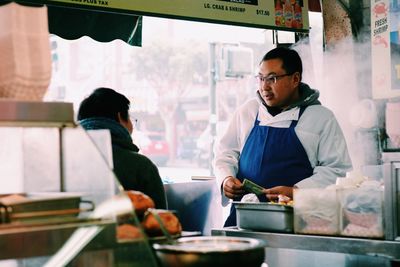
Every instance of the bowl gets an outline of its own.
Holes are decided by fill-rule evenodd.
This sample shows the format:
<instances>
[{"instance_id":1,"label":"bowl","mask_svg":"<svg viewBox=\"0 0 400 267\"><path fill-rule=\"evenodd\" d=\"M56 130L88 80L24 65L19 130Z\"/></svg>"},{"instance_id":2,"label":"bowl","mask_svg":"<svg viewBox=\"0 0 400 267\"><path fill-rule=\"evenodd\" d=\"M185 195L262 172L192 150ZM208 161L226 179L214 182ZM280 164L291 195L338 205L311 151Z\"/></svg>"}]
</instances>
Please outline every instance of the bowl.
<instances>
[{"instance_id":1,"label":"bowl","mask_svg":"<svg viewBox=\"0 0 400 267\"><path fill-rule=\"evenodd\" d=\"M178 238L174 244L152 244L161 266L168 267L222 267L242 266L251 267L260 267L264 260L265 254L264 247L266 242L252 238L217 236L201 236L197 237Z\"/></svg>"}]
</instances>

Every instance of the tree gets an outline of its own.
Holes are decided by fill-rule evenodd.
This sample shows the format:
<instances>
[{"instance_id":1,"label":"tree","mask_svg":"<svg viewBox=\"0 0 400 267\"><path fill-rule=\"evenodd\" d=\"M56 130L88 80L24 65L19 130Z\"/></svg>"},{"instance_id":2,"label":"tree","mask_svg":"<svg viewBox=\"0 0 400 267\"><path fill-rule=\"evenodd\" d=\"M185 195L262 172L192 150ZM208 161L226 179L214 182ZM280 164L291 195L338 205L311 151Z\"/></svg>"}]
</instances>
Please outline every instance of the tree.
<instances>
[{"instance_id":1,"label":"tree","mask_svg":"<svg viewBox=\"0 0 400 267\"><path fill-rule=\"evenodd\" d=\"M176 113L180 98L186 94L195 84L201 83L208 84L208 48L207 44L200 44L193 42L186 42L183 44L178 44L164 40L157 40L139 49L135 50L131 57L131 70L135 75L137 80L144 79L149 83L157 93L159 98L159 109L160 115L165 124L167 138L172 146L170 158L175 160L176 152Z\"/></svg>"}]
</instances>

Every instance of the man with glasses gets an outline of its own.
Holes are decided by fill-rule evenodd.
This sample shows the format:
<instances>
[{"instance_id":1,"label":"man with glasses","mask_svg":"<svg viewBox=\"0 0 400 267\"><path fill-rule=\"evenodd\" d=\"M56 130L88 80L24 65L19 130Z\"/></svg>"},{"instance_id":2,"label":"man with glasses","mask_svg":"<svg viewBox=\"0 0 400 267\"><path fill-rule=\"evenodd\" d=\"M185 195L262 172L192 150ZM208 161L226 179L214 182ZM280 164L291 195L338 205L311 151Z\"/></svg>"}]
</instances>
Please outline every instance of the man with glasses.
<instances>
[{"instance_id":1,"label":"man with glasses","mask_svg":"<svg viewBox=\"0 0 400 267\"><path fill-rule=\"evenodd\" d=\"M344 136L340 127L333 113L321 105L318 99L320 93L302 82L302 60L296 51L288 48L278 47L265 54L259 65L259 72L256 77L259 85L256 97L243 104L234 114L224 134L216 144L215 153L214 168L218 183L224 196L229 199L240 200L245 193L242 182L246 178L265 188L264 195L258 196L261 201L277 201L279 194L292 198L293 194L293 188L321 188L335 183L337 177L344 177L347 171L351 170L352 166ZM224 226L236 226L236 213L232 204L230 214Z\"/></svg>"}]
</instances>

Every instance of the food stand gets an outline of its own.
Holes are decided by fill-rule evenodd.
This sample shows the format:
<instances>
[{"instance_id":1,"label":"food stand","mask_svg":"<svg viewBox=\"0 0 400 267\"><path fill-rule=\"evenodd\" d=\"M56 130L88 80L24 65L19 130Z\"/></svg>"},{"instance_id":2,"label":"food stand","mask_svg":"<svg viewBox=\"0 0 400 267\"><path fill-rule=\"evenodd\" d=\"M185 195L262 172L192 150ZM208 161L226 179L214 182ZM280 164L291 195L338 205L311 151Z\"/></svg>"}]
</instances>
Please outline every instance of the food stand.
<instances>
[{"instance_id":1,"label":"food stand","mask_svg":"<svg viewBox=\"0 0 400 267\"><path fill-rule=\"evenodd\" d=\"M236 1L199 1L198 5L193 5L192 1L175 1L176 3L167 6L161 1L128 4L124 1L37 1L19 1L25 3L44 4L56 7L86 9L109 12L129 14L161 16L196 20L237 25L243 25L255 27L267 27L285 30L307 33L308 29L307 12L308 1L304 1L305 5L302 10L302 27L294 28L290 25L280 25L274 16L276 9L272 1L245 1L241 4ZM52 255L60 249L77 229L96 227L100 229L96 237L85 246L83 254L90 255L95 258L103 252L111 252L111 256L106 258L111 265L121 259L136 267L153 261L152 255L144 256L147 248L146 241L119 243L115 238L115 228L116 224L114 220L88 220L68 223L12 228L0 228L0 242L3 253L0 259L20 259ZM212 229L213 236L250 237L266 241L267 263L269 255L268 251L272 248L278 251L278 255L285 257L285 251L281 255L279 250L302 250L313 252L331 252L340 254L366 256L371 265L386 264L396 265L400 259L400 243L396 240L383 240L360 238L272 233L251 231L234 228ZM63 132L68 127L74 128L72 115L66 121L52 118L27 123L26 118L7 118L6 121L17 127L50 127L57 129L59 139L64 141ZM68 164L59 164L60 176L55 179L59 191L74 191L74 185L77 181L64 176L64 169ZM109 170L106 160L101 155L97 164ZM307 260L299 257L298 266L311 266ZM27 108L22 104L17 102L15 110L22 110ZM107 197L114 195L112 186L108 185ZM40 240L43 246L32 246L32 240ZM109 172L108 182L113 183L113 174ZM63 154L68 148L64 147L59 149L59 153ZM141 251L140 247L145 253L128 253L133 250ZM81 259L77 258L75 264L85 260L83 255ZM186 191L188 186L183 186L182 191ZM90 253L97 250L100 254ZM51 111L59 107L50 107ZM92 142L86 137L86 143ZM68 156L61 155L61 160ZM102 200L107 199L103 196L99 196ZM174 193L173 187L169 192ZM390 206L393 211L397 208Z\"/></svg>"},{"instance_id":2,"label":"food stand","mask_svg":"<svg viewBox=\"0 0 400 267\"><path fill-rule=\"evenodd\" d=\"M0 105L4 111L0 126L5 135L14 133L17 139L7 148L11 151L22 146L26 143L35 142L40 138L41 134L53 142L53 148L43 153L40 149L49 145L41 143L35 144L33 150L25 149L12 158L23 159L8 172L12 176L17 174L22 183L15 186L15 192L50 191L61 192L85 192L90 200L97 206L115 194L115 180L110 167L109 156L106 152L110 148L100 148L101 152L83 130L74 124L72 106L67 104L55 103L6 101ZM156 2L128 3L123 1L16 1L19 5L38 6L47 5L49 9L49 29L71 40L87 34L99 41L110 41L119 36L103 37L107 34L71 33L71 23L76 22L80 14L122 14L113 18L124 17L130 19L135 18L131 34L135 34L140 24L140 15L150 15L191 19L195 20L260 27L276 22L273 15L274 5L269 1L247 1L243 3L213 1L199 2L197 7L190 0L183 3L177 2L167 6L160 1ZM115 239L116 222L112 219L92 220L85 217L79 218L75 216L66 220L40 220L17 226L12 223L2 225L0 232L0 241L2 249L2 260L31 261L41 266L46 260L41 261L40 257L47 257L61 250L78 231L83 230L98 229L93 240L81 245L88 252L77 258L75 264L86 260L87 256L93 260L104 251L112 255L106 258L109 266L113 260L113 255L127 260L132 264L144 261L150 263L153 256L143 257L147 253L138 253L142 256L135 259L120 253L118 249L137 247L137 242L133 244L129 242L122 244ZM43 79L39 90L33 95L14 93L11 87L5 96L27 100L40 99L49 77L47 74ZM204 196L209 200L201 208L208 209L210 205L209 188L215 188L211 180L207 182L198 182L204 192ZM296 31L308 32L307 7L305 6L300 17L302 22L296 26ZM82 167L79 161L85 157L94 159L92 166ZM37 152L51 160L41 167L30 167L42 163L38 158ZM194 220L194 227L209 232L210 228L202 221L199 227ZM80 146L85 155L73 156L74 146ZM72 27L72 33L84 29L84 23ZM93 177L104 182L93 187L90 181ZM132 43L124 38L126 42L140 46L140 34ZM40 240L43 246L31 246L32 240ZM45 167L54 170L50 175L41 169ZM49 75L48 58L46 58L44 68ZM63 17L63 13L70 9L77 12L69 12L69 17ZM37 51L45 57L47 47L43 50ZM177 188L169 190L167 185L167 191L174 195ZM291 29L292 25L280 25L280 27ZM185 8L170 8L176 5L180 5ZM11 211L11 207L4 206L4 210ZM33 130L32 139L27 138ZM5 212L3 216L8 216L12 213ZM92 174L93 166L98 170ZM89 251L100 251L99 255ZM39 76L32 77L32 83ZM48 209L41 212L49 214ZM210 214L201 217L213 216L211 211ZM113 19L108 15L109 23ZM140 240L139 247L144 244ZM33 163L27 164L31 159ZM183 191L188 187L184 185ZM214 190L212 196L216 195ZM102 136L107 141L107 137Z\"/></svg>"}]
</instances>

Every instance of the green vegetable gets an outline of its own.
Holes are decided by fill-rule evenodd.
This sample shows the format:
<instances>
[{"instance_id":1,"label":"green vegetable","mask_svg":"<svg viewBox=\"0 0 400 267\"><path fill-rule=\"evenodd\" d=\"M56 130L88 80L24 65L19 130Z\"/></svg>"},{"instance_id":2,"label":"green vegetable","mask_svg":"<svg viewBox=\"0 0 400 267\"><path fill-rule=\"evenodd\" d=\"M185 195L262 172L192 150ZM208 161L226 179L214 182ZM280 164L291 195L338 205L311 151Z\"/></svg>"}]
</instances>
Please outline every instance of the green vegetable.
<instances>
[{"instance_id":1,"label":"green vegetable","mask_svg":"<svg viewBox=\"0 0 400 267\"><path fill-rule=\"evenodd\" d=\"M243 183L243 187L245 191L259 195L263 194L263 192L264 188L247 179L244 179Z\"/></svg>"}]
</instances>

